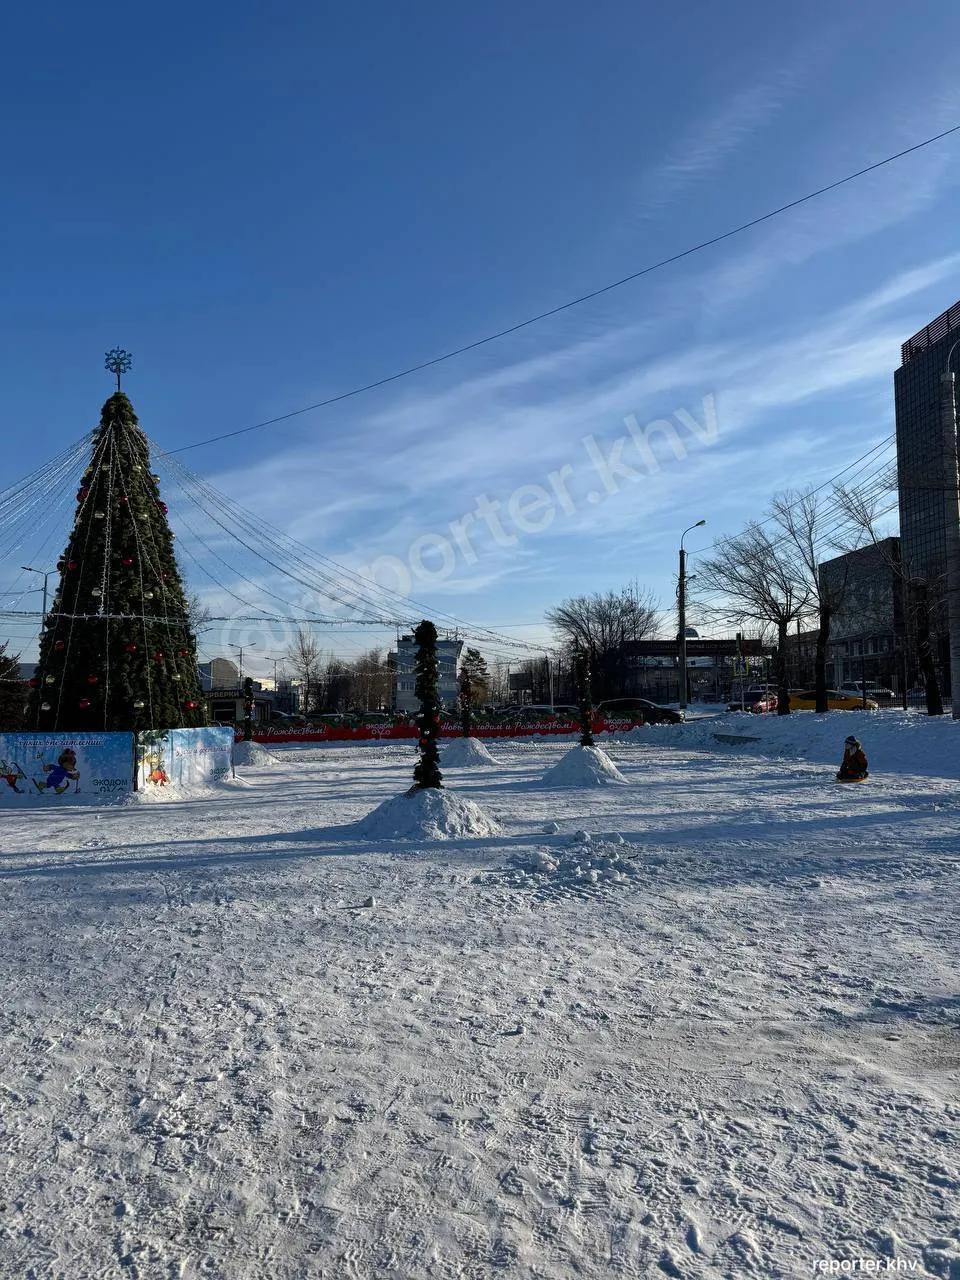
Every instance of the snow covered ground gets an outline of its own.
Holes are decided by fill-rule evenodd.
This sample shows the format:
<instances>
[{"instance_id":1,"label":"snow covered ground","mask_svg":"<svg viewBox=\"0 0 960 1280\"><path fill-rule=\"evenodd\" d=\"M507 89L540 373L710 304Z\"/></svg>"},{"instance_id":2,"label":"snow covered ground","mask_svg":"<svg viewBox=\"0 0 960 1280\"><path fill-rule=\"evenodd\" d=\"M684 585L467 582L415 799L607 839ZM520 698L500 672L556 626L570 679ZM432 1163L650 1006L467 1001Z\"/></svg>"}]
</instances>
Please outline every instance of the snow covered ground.
<instances>
[{"instance_id":1,"label":"snow covered ground","mask_svg":"<svg viewBox=\"0 0 960 1280\"><path fill-rule=\"evenodd\" d=\"M0 1042L0 1276L23 1278L464 1278L810 1276L821 1259L903 1259L920 1275L960 1275L960 1007L958 905L960 866L960 725L883 716L790 717L790 725L738 715L603 742L628 784L601 788L544 788L540 781L569 743L498 741L499 765L449 770L448 782L497 821L501 833L473 839L374 843L352 825L409 784L413 749L277 747L275 768L241 767L241 783L176 803L0 814L1 1037ZM873 767L869 783L841 788L832 781L844 733L862 736ZM762 737L761 743L717 744L713 732Z\"/></svg>"}]
</instances>

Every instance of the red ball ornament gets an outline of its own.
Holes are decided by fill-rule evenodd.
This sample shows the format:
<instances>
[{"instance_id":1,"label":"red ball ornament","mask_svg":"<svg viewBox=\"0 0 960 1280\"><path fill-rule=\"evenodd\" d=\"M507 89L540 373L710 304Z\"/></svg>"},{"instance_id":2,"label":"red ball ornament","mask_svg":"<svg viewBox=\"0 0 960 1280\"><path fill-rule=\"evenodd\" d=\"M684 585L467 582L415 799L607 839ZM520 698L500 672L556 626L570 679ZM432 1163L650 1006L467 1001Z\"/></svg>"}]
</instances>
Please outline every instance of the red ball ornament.
<instances>
[{"instance_id":1,"label":"red ball ornament","mask_svg":"<svg viewBox=\"0 0 960 1280\"><path fill-rule=\"evenodd\" d=\"M87 709L90 707L91 703L90 699L84 698L79 701L79 705L80 709Z\"/></svg>"},{"instance_id":2,"label":"red ball ornament","mask_svg":"<svg viewBox=\"0 0 960 1280\"><path fill-rule=\"evenodd\" d=\"M157 651L154 655L154 659L159 662L165 661L165 654L161 651Z\"/></svg>"},{"instance_id":3,"label":"red ball ornament","mask_svg":"<svg viewBox=\"0 0 960 1280\"><path fill-rule=\"evenodd\" d=\"M185 648L178 649L178 656L188 656L189 650Z\"/></svg>"},{"instance_id":4,"label":"red ball ornament","mask_svg":"<svg viewBox=\"0 0 960 1280\"><path fill-rule=\"evenodd\" d=\"M124 567L129 567L133 566L134 562L133 557L124 557L121 562Z\"/></svg>"},{"instance_id":5,"label":"red ball ornament","mask_svg":"<svg viewBox=\"0 0 960 1280\"><path fill-rule=\"evenodd\" d=\"M54 642L54 650L61 653L65 648L65 642L62 640L58 640Z\"/></svg>"},{"instance_id":6,"label":"red ball ornament","mask_svg":"<svg viewBox=\"0 0 960 1280\"><path fill-rule=\"evenodd\" d=\"M158 507L165 515L168 511L168 507L166 503L162 501L158 501L157 504Z\"/></svg>"},{"instance_id":7,"label":"red ball ornament","mask_svg":"<svg viewBox=\"0 0 960 1280\"><path fill-rule=\"evenodd\" d=\"M38 688L40 681L36 678L32 678L28 681L29 687L34 688Z\"/></svg>"},{"instance_id":8,"label":"red ball ornament","mask_svg":"<svg viewBox=\"0 0 960 1280\"><path fill-rule=\"evenodd\" d=\"M90 674L87 678L88 685L96 685L98 682L98 676L94 674Z\"/></svg>"},{"instance_id":9,"label":"red ball ornament","mask_svg":"<svg viewBox=\"0 0 960 1280\"><path fill-rule=\"evenodd\" d=\"M125 496L121 496L118 501L119 501L120 505L128 505L128 498Z\"/></svg>"},{"instance_id":10,"label":"red ball ornament","mask_svg":"<svg viewBox=\"0 0 960 1280\"><path fill-rule=\"evenodd\" d=\"M191 710L196 709L198 704L195 701L189 700L184 703L186 709Z\"/></svg>"},{"instance_id":11,"label":"red ball ornament","mask_svg":"<svg viewBox=\"0 0 960 1280\"><path fill-rule=\"evenodd\" d=\"M137 645L131 642L124 646L127 653L135 653L137 650Z\"/></svg>"},{"instance_id":12,"label":"red ball ornament","mask_svg":"<svg viewBox=\"0 0 960 1280\"><path fill-rule=\"evenodd\" d=\"M90 491L89 487L84 486L79 489L77 496L77 501L84 501L89 495Z\"/></svg>"},{"instance_id":13,"label":"red ball ornament","mask_svg":"<svg viewBox=\"0 0 960 1280\"><path fill-rule=\"evenodd\" d=\"M66 569L69 571L75 571L79 566L78 561L71 560L66 563Z\"/></svg>"}]
</instances>

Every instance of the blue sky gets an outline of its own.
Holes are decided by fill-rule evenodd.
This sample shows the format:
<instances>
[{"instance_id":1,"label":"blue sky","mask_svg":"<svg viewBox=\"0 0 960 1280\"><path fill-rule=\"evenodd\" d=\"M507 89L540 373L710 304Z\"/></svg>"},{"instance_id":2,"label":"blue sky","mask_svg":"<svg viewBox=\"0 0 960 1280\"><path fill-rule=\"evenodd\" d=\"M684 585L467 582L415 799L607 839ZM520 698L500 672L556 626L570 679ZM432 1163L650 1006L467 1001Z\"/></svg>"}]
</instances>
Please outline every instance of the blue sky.
<instances>
[{"instance_id":1,"label":"blue sky","mask_svg":"<svg viewBox=\"0 0 960 1280\"><path fill-rule=\"evenodd\" d=\"M24 7L4 19L4 269L0 278L5 437L0 487L29 471L90 427L109 388L102 352L118 342L136 355L127 387L149 434L168 450L322 399L503 327L675 251L960 121L956 60L960 15L953 4L842 6L563 4L265 6L242 3L146 9L120 5ZM540 639L542 611L566 595L638 581L669 602L677 532L702 516L714 536L761 512L774 490L821 481L892 431L892 375L903 339L960 297L960 255L956 217L960 143L954 138L691 260L421 375L275 428L184 454L181 459L234 498L332 557L398 582L413 563L413 595L458 616ZM673 424L652 433L655 463L640 468L626 419L640 432L655 419ZM621 437L630 479L597 469ZM476 513L481 500L500 505L500 530ZM568 467L563 498L548 478ZM354 634L335 643L345 653L365 642Z\"/></svg>"}]
</instances>

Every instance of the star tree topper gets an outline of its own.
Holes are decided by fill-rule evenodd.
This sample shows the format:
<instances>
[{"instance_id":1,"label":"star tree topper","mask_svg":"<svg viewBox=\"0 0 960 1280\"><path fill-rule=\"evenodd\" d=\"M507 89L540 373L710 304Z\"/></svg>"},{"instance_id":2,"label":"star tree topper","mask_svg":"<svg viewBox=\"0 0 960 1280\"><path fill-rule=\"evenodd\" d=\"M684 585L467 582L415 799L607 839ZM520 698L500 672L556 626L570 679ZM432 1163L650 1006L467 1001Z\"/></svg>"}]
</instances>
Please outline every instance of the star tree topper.
<instances>
[{"instance_id":1,"label":"star tree topper","mask_svg":"<svg viewBox=\"0 0 960 1280\"><path fill-rule=\"evenodd\" d=\"M116 375L118 393L121 386L121 375L129 371L132 366L132 356L122 348L117 347L107 352L105 358L105 368Z\"/></svg>"}]
</instances>

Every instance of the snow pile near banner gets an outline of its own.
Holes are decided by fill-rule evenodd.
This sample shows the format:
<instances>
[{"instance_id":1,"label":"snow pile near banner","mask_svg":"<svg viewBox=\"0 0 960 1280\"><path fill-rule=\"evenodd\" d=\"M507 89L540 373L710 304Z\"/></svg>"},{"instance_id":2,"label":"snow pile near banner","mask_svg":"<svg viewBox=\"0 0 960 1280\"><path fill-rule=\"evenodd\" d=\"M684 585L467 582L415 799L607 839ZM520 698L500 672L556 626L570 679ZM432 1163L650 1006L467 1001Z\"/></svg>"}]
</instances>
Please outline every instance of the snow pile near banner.
<instances>
[{"instance_id":1,"label":"snow pile near banner","mask_svg":"<svg viewBox=\"0 0 960 1280\"><path fill-rule=\"evenodd\" d=\"M606 753L600 747L578 745L565 754L558 763L548 770L542 779L543 785L561 787L590 787L626 783L626 779Z\"/></svg>"},{"instance_id":2,"label":"snow pile near banner","mask_svg":"<svg viewBox=\"0 0 960 1280\"><path fill-rule=\"evenodd\" d=\"M446 789L425 788L413 790L387 800L356 824L358 834L371 839L445 839L496 835L500 830L498 824L473 802Z\"/></svg>"},{"instance_id":3,"label":"snow pile near banner","mask_svg":"<svg viewBox=\"0 0 960 1280\"><path fill-rule=\"evenodd\" d=\"M279 764L277 758L259 744L252 741L242 741L235 743L233 750L233 762L235 766L274 768Z\"/></svg>"},{"instance_id":4,"label":"snow pile near banner","mask_svg":"<svg viewBox=\"0 0 960 1280\"><path fill-rule=\"evenodd\" d=\"M499 763L491 754L482 740L472 737L451 739L443 747L441 753L441 765L448 767L467 767L475 765L491 766Z\"/></svg>"},{"instance_id":5,"label":"snow pile near banner","mask_svg":"<svg viewBox=\"0 0 960 1280\"><path fill-rule=\"evenodd\" d=\"M122 804L129 805L175 804L184 801L197 801L223 799L224 793L241 792L250 789L253 784L239 777L228 777L204 783L185 786L172 784L162 785L148 784L124 797Z\"/></svg>"},{"instance_id":6,"label":"snow pile near banner","mask_svg":"<svg viewBox=\"0 0 960 1280\"><path fill-rule=\"evenodd\" d=\"M796 759L837 766L842 756L845 736L852 734L861 741L869 760L871 773L888 772L960 779L960 722L954 722L949 715L929 718L923 712L886 709L879 711L834 711L822 716L810 711L796 711L786 716L735 713L663 728L652 728L650 741L663 746L690 747ZM723 737L755 741L724 741Z\"/></svg>"}]
</instances>

